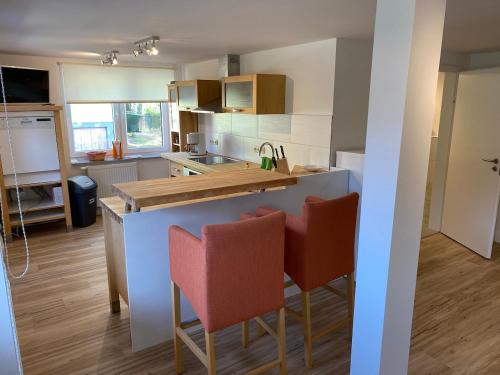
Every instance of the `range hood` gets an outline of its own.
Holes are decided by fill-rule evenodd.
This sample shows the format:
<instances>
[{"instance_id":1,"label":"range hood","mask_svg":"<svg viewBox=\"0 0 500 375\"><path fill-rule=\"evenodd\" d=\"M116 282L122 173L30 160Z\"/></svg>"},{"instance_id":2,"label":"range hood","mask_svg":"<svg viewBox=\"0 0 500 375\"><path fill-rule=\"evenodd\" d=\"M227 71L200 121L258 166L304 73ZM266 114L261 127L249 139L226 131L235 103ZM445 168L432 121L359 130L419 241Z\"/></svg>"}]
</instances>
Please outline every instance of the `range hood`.
<instances>
[{"instance_id":1,"label":"range hood","mask_svg":"<svg viewBox=\"0 0 500 375\"><path fill-rule=\"evenodd\" d=\"M240 56L235 54L227 54L220 57L219 58L218 76L221 78L240 75ZM208 103L203 106L192 109L191 112L196 113L208 113L206 114L222 113L222 98L215 101Z\"/></svg>"}]
</instances>

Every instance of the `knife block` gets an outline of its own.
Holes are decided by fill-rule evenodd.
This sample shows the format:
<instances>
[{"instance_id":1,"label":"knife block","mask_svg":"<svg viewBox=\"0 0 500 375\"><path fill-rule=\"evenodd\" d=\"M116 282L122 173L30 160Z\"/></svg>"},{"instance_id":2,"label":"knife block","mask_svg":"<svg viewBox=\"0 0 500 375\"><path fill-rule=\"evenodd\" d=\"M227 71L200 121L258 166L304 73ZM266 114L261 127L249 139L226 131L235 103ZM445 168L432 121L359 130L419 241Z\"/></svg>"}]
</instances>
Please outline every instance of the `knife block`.
<instances>
[{"instance_id":1,"label":"knife block","mask_svg":"<svg viewBox=\"0 0 500 375\"><path fill-rule=\"evenodd\" d=\"M281 173L283 174L290 175L290 172L287 160L286 158L276 159L277 167L275 168L275 172Z\"/></svg>"}]
</instances>

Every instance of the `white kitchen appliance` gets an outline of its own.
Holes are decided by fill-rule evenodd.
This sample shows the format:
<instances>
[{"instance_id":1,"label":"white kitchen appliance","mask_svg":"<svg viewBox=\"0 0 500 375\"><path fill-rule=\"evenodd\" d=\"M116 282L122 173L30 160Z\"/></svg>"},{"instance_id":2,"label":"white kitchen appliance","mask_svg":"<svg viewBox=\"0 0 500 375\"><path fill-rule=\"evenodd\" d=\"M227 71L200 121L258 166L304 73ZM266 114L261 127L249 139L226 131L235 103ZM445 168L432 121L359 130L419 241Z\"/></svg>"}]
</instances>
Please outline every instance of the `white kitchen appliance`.
<instances>
[{"instance_id":1,"label":"white kitchen appliance","mask_svg":"<svg viewBox=\"0 0 500 375\"><path fill-rule=\"evenodd\" d=\"M192 133L188 133L187 136L187 145L189 153L194 156L205 155L207 154L206 148L205 133L194 132Z\"/></svg>"},{"instance_id":2,"label":"white kitchen appliance","mask_svg":"<svg viewBox=\"0 0 500 375\"><path fill-rule=\"evenodd\" d=\"M13 154L16 165L17 173L22 174L59 170L60 166L59 164L58 153L55 130L54 112L12 112L9 116L9 122L11 131ZM0 153L2 157L3 169L5 175L9 175L13 173L13 167L10 156L10 148L5 115L1 113L0 118Z\"/></svg>"}]
</instances>

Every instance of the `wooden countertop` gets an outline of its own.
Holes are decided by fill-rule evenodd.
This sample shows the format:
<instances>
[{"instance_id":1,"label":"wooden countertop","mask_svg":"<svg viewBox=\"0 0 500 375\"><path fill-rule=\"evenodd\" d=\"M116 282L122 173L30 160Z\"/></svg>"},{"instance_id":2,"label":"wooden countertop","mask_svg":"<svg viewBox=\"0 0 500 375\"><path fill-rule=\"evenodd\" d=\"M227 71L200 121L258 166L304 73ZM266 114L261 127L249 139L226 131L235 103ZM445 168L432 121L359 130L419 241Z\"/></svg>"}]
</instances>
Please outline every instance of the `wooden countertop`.
<instances>
[{"instance_id":1,"label":"wooden countertop","mask_svg":"<svg viewBox=\"0 0 500 375\"><path fill-rule=\"evenodd\" d=\"M225 196L231 194L244 193L264 189L287 186L297 184L297 177L264 170L257 168L224 171L220 173L210 173L193 176L186 176L122 183L113 185L115 192L123 201L131 206L132 211L136 211L146 207L205 198Z\"/></svg>"},{"instance_id":2,"label":"wooden countertop","mask_svg":"<svg viewBox=\"0 0 500 375\"><path fill-rule=\"evenodd\" d=\"M256 169L261 166L253 162L241 161L230 163L218 164L212 165L207 165L191 160L189 153L185 152L170 152L166 153L162 153L161 156L163 158L171 161L185 166L196 171L203 173L222 172L235 170L248 169ZM214 154L207 154L208 156L212 156Z\"/></svg>"}]
</instances>

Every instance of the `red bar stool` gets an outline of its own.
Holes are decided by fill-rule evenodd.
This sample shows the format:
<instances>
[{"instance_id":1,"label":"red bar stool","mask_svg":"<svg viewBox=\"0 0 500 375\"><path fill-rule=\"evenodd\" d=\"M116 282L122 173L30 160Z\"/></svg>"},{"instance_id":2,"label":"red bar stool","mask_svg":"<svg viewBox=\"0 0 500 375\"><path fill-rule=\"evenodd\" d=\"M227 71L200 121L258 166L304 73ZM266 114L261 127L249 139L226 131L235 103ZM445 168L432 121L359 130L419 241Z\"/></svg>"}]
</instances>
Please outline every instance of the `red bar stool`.
<instances>
[{"instance_id":1,"label":"red bar stool","mask_svg":"<svg viewBox=\"0 0 500 375\"><path fill-rule=\"evenodd\" d=\"M268 369L279 367L281 375L286 373L285 319L283 281L284 263L285 214L280 211L264 217L225 224L203 226L201 240L178 226L170 226L169 231L169 241L175 357L177 375L183 371L181 342L185 343L207 368L209 375L216 374L214 333L232 325L255 318L259 323L277 339L279 359L255 369L252 373L261 373ZM180 291L182 291L191 304L205 330L206 352L205 354L186 333L185 329L197 324L189 323L182 323L180 309ZM278 322L276 331L258 317L272 311L278 312Z\"/></svg>"},{"instance_id":2,"label":"red bar stool","mask_svg":"<svg viewBox=\"0 0 500 375\"><path fill-rule=\"evenodd\" d=\"M287 214L285 242L285 271L293 281L285 284L285 288L291 286L295 283L301 289L302 309L302 314L286 307L287 313L301 321L304 329L305 360L307 367L312 367L312 341L348 325L352 331L352 322L354 307L354 255L355 233L358 201L359 197L357 193L352 193L345 196L327 201L317 197L307 197L300 216ZM348 317L326 327L313 335L311 325L311 315L310 292L319 286L346 299L348 304ZM347 276L347 293L332 287L328 283L343 276ZM243 214L242 219L253 217L263 217L277 211L271 208L263 207L257 209L256 214ZM243 344L247 341L245 335L248 330L247 322L243 322Z\"/></svg>"}]
</instances>

